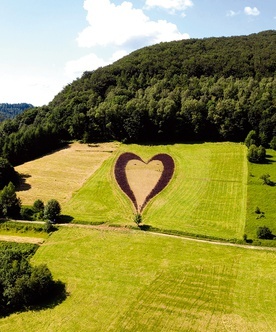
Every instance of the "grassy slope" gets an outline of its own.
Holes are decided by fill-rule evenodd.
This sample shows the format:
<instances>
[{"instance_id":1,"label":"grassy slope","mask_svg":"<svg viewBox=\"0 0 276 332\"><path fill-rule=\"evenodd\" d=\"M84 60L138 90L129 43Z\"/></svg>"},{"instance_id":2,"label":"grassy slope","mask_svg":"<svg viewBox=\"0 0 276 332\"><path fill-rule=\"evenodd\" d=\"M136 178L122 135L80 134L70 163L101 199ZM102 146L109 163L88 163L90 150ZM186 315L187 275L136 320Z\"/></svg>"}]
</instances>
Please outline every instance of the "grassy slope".
<instances>
[{"instance_id":1,"label":"grassy slope","mask_svg":"<svg viewBox=\"0 0 276 332\"><path fill-rule=\"evenodd\" d=\"M100 231L85 229L62 229L52 235L34 256L33 263L46 263L53 273L54 277L66 282L70 295L63 303L53 309L16 314L0 320L0 332L26 331L30 332L35 331L127 331L237 331L264 332L273 331L276 325L275 278L275 252L259 251L199 243L134 231Z\"/></svg>"},{"instance_id":2,"label":"grassy slope","mask_svg":"<svg viewBox=\"0 0 276 332\"><path fill-rule=\"evenodd\" d=\"M134 211L130 202L119 189L113 178L113 168L115 160L119 153L127 151L139 154L145 161L158 153L168 153L174 158L176 165L175 175L168 187L150 202L143 215L144 223L161 228L179 230L197 234L230 238L234 237L241 238L244 231L246 191L247 172L245 155L246 151L244 146L231 143L205 143L207 144L150 146L130 145L122 145L119 151L109 159L102 166L74 196L64 207L64 213L74 216L77 221L87 221L92 222L105 221L113 223L132 223Z\"/></svg>"},{"instance_id":3,"label":"grassy slope","mask_svg":"<svg viewBox=\"0 0 276 332\"><path fill-rule=\"evenodd\" d=\"M267 155L270 157L266 159L269 161L265 164L249 164L248 196L247 221L245 231L249 238L254 238L256 235L256 230L259 226L263 226L265 225L270 228L276 236L276 222L275 224L276 217L276 151L272 150L267 150ZM271 178L270 178L275 184L274 186L263 185L261 179L259 179L262 174L270 174ZM264 218L258 218L257 220L258 216L255 212L257 205L263 213L264 211Z\"/></svg>"}]
</instances>

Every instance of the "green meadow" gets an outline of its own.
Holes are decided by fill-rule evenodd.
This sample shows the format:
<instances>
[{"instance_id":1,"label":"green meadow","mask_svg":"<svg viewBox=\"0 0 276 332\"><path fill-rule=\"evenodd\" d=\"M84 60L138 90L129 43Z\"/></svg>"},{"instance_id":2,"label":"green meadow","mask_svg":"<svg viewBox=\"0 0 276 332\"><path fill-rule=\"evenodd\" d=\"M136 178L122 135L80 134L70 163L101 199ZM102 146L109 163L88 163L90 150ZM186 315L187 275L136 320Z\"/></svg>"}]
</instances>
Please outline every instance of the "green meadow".
<instances>
[{"instance_id":1,"label":"green meadow","mask_svg":"<svg viewBox=\"0 0 276 332\"><path fill-rule=\"evenodd\" d=\"M208 243L201 243L178 238L127 229L113 231L105 229L99 230L63 227L52 235L38 250L32 260L33 264L46 263L56 279L62 280L67 286L68 296L65 301L53 308L37 311L14 314L0 320L0 332L26 331L30 332L69 331L198 331L239 331L262 332L275 331L276 322L275 279L275 252L264 250L255 250L225 246Z\"/></svg>"},{"instance_id":2,"label":"green meadow","mask_svg":"<svg viewBox=\"0 0 276 332\"><path fill-rule=\"evenodd\" d=\"M247 191L248 189L247 212L247 220L245 229L245 233L252 238L256 236L256 229L260 226L266 226L270 228L275 235L276 233L276 222L275 224L276 216L276 150L267 150L267 164L255 164L249 163L248 166L248 184ZM269 174L272 185L264 185L260 177L265 174ZM257 206L263 214L259 214L261 215L255 213Z\"/></svg>"},{"instance_id":3,"label":"green meadow","mask_svg":"<svg viewBox=\"0 0 276 332\"><path fill-rule=\"evenodd\" d=\"M73 196L69 202L64 205L63 213L74 217L74 222L102 223L126 225L132 225L135 212L131 202L119 188L114 179L113 171L115 160L121 152L132 152L138 154L144 161L148 161L154 155L160 153L166 153L171 155L175 162L175 173L169 185L160 193L150 201L143 213L143 223L158 228L216 237L227 238L242 238L246 220L247 168L246 149L244 145L231 143L205 143L201 144L182 144L149 146L133 145L123 145L107 160L103 164Z\"/></svg>"}]
</instances>

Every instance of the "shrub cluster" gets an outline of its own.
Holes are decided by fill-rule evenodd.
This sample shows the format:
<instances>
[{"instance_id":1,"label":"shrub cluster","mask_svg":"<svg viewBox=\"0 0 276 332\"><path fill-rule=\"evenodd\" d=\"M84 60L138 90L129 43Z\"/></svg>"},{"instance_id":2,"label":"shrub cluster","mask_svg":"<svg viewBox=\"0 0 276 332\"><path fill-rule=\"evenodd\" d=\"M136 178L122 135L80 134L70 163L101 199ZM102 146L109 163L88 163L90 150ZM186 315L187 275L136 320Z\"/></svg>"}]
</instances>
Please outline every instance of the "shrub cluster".
<instances>
[{"instance_id":1,"label":"shrub cluster","mask_svg":"<svg viewBox=\"0 0 276 332\"><path fill-rule=\"evenodd\" d=\"M53 280L51 272L46 265L31 266L29 260L31 255L34 253L37 246L28 245L28 247L24 247L17 245L7 245L9 246L0 245L0 318L14 312L19 311L27 310L34 307L41 307L45 304L50 302L57 298L61 299L65 297L65 286L62 282Z\"/></svg>"}]
</instances>

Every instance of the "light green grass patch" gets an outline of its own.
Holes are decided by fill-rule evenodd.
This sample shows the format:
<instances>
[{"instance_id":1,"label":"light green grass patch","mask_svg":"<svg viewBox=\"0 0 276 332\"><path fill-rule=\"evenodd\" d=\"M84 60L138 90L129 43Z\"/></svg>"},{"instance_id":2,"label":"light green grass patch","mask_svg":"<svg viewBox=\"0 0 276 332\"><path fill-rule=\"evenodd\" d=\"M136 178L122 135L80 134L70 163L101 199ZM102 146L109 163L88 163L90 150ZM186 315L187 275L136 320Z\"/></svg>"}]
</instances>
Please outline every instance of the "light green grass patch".
<instances>
[{"instance_id":1,"label":"light green grass patch","mask_svg":"<svg viewBox=\"0 0 276 332\"><path fill-rule=\"evenodd\" d=\"M52 309L15 314L0 320L0 332L26 331L30 332L69 331L193 331L242 331L263 332L272 331L276 325L275 278L275 252L260 251L200 243L135 231L114 231L71 228L63 228L51 236L38 250L32 260L33 264L47 263L55 278L66 282L69 295L63 303Z\"/></svg>"},{"instance_id":2,"label":"light green grass patch","mask_svg":"<svg viewBox=\"0 0 276 332\"><path fill-rule=\"evenodd\" d=\"M247 214L247 221L245 231L249 238L256 238L256 232L258 227L265 225L270 228L274 235L276 232L276 223L275 225L276 215L276 151L272 150L267 150L267 155L269 156L266 164L258 164L248 163L249 170L248 183L248 198L247 205L248 203ZM264 174L270 174L271 181L275 183L275 186L264 185L262 180L259 178ZM254 212L257 206L264 213L262 217Z\"/></svg>"}]
</instances>

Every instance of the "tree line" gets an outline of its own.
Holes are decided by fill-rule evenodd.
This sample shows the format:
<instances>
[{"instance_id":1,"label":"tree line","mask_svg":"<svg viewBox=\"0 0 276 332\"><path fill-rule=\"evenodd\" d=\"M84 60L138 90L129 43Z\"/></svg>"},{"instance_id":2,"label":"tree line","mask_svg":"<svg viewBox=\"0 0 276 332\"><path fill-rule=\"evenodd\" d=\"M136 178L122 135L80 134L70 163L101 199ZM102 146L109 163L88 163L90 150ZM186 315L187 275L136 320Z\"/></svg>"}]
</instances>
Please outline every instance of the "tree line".
<instances>
[{"instance_id":1,"label":"tree line","mask_svg":"<svg viewBox=\"0 0 276 332\"><path fill-rule=\"evenodd\" d=\"M248 36L196 39L163 43L138 50L109 66L92 71L83 73L82 77L69 84L46 106L26 110L15 118L0 123L0 155L15 165L34 158L60 146L64 142L75 139L85 142L116 140L124 142L177 142L216 140L244 141L249 132L255 130L260 140L260 145L269 148L276 138L276 51L275 47L276 31L268 31Z\"/></svg>"}]
</instances>

